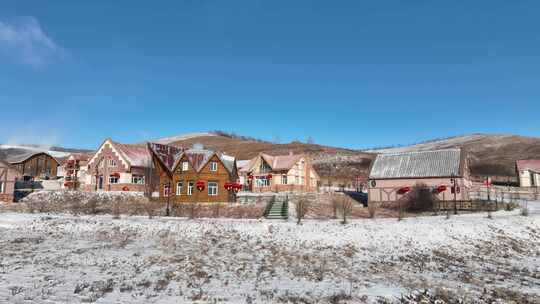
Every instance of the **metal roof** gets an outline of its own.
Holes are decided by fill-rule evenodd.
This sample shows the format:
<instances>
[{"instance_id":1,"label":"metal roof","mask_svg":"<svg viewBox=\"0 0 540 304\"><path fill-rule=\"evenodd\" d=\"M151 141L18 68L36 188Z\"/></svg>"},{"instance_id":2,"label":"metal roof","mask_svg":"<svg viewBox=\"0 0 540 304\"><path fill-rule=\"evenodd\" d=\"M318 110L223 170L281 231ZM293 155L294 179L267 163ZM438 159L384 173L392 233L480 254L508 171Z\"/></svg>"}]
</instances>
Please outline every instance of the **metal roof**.
<instances>
[{"instance_id":1,"label":"metal roof","mask_svg":"<svg viewBox=\"0 0 540 304\"><path fill-rule=\"evenodd\" d=\"M447 149L443 150L410 152L383 154L378 155L372 167L369 178L374 179L412 178L441 177L460 176L461 149Z\"/></svg>"}]
</instances>

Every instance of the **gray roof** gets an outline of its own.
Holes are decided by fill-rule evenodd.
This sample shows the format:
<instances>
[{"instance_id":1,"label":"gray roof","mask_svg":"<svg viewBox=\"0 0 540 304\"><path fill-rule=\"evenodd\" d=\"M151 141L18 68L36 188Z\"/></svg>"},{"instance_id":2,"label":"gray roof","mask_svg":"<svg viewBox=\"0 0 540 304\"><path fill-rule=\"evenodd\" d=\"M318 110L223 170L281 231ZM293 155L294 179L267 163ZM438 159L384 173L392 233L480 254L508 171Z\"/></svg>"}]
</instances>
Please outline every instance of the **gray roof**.
<instances>
[{"instance_id":1,"label":"gray roof","mask_svg":"<svg viewBox=\"0 0 540 304\"><path fill-rule=\"evenodd\" d=\"M460 176L461 149L448 149L446 150L427 151L384 154L378 155L372 167L369 178L372 179L412 178L431 177L449 177L453 175Z\"/></svg>"}]
</instances>

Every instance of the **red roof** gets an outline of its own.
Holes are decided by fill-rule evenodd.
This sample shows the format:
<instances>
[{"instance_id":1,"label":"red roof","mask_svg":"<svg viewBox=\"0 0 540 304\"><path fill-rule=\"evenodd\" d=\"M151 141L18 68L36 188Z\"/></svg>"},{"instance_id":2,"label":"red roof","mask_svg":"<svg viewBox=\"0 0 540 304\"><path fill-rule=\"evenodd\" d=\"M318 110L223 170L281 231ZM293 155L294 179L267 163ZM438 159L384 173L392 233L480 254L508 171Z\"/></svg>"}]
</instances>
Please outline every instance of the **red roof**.
<instances>
[{"instance_id":1,"label":"red roof","mask_svg":"<svg viewBox=\"0 0 540 304\"><path fill-rule=\"evenodd\" d=\"M111 142L116 149L125 156L127 160L131 166L142 167L151 167L152 165L151 156L150 152L148 148L145 144L123 144L112 141Z\"/></svg>"},{"instance_id":2,"label":"red roof","mask_svg":"<svg viewBox=\"0 0 540 304\"><path fill-rule=\"evenodd\" d=\"M528 170L538 172L540 172L540 160L519 160L516 162L518 171L523 171Z\"/></svg>"}]
</instances>

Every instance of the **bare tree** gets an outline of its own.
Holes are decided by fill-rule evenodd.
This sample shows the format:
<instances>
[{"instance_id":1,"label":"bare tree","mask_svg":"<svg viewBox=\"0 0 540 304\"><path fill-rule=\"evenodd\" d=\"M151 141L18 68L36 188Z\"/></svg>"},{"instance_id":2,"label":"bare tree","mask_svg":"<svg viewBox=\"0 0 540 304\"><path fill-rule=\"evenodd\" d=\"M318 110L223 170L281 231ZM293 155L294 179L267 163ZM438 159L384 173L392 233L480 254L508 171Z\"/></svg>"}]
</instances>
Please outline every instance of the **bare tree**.
<instances>
[{"instance_id":1,"label":"bare tree","mask_svg":"<svg viewBox=\"0 0 540 304\"><path fill-rule=\"evenodd\" d=\"M347 197L343 196L345 197L342 197L340 207L341 207L342 217L342 224L347 224L347 218L350 213L351 213L352 209L352 200Z\"/></svg>"},{"instance_id":2,"label":"bare tree","mask_svg":"<svg viewBox=\"0 0 540 304\"><path fill-rule=\"evenodd\" d=\"M309 211L311 203L307 197L301 197L298 198L295 205L296 209L297 224L299 225Z\"/></svg>"}]
</instances>

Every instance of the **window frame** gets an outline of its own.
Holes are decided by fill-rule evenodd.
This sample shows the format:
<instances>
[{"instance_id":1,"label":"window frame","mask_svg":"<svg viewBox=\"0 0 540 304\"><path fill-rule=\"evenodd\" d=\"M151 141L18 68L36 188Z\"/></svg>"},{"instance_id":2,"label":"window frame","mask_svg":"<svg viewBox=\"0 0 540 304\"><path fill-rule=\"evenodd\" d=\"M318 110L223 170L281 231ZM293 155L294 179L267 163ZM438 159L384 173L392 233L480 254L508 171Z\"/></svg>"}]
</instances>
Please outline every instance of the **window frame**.
<instances>
[{"instance_id":1,"label":"window frame","mask_svg":"<svg viewBox=\"0 0 540 304\"><path fill-rule=\"evenodd\" d=\"M183 181L177 181L176 184L176 196L178 196L182 195L183 185Z\"/></svg>"},{"instance_id":2,"label":"window frame","mask_svg":"<svg viewBox=\"0 0 540 304\"><path fill-rule=\"evenodd\" d=\"M187 161L183 161L182 164L182 168L181 168L183 172L184 172L189 170L189 162Z\"/></svg>"},{"instance_id":3,"label":"window frame","mask_svg":"<svg viewBox=\"0 0 540 304\"><path fill-rule=\"evenodd\" d=\"M170 197L171 191L170 183L169 185L168 183L163 185L163 196L166 197Z\"/></svg>"},{"instance_id":4,"label":"window frame","mask_svg":"<svg viewBox=\"0 0 540 304\"><path fill-rule=\"evenodd\" d=\"M190 196L194 195L193 194L194 186L194 182L192 181L188 181L187 195Z\"/></svg>"},{"instance_id":5,"label":"window frame","mask_svg":"<svg viewBox=\"0 0 540 304\"><path fill-rule=\"evenodd\" d=\"M218 170L218 162L216 161L211 161L210 164L210 171L213 172L217 172Z\"/></svg>"},{"instance_id":6,"label":"window frame","mask_svg":"<svg viewBox=\"0 0 540 304\"><path fill-rule=\"evenodd\" d=\"M145 176L143 175L132 175L132 184L140 184L142 185L146 184L145 181ZM136 179L139 179L143 182L136 182Z\"/></svg>"},{"instance_id":7,"label":"window frame","mask_svg":"<svg viewBox=\"0 0 540 304\"><path fill-rule=\"evenodd\" d=\"M115 176L109 175L109 180L108 178L109 184L117 184L119 183L119 179L121 178Z\"/></svg>"},{"instance_id":8,"label":"window frame","mask_svg":"<svg viewBox=\"0 0 540 304\"><path fill-rule=\"evenodd\" d=\"M109 159L108 166L108 167L112 168L117 167L117 163L115 159Z\"/></svg>"},{"instance_id":9,"label":"window frame","mask_svg":"<svg viewBox=\"0 0 540 304\"><path fill-rule=\"evenodd\" d=\"M208 184L208 196L218 196L219 194L219 183L215 181L209 181ZM211 191L211 189L215 189L215 191Z\"/></svg>"}]
</instances>

